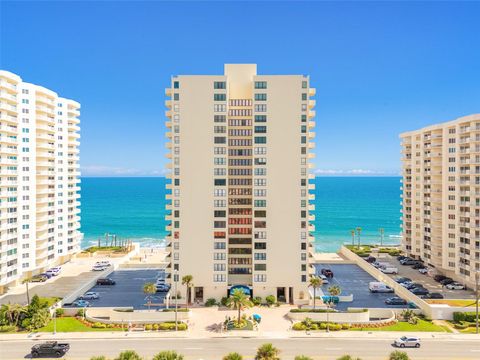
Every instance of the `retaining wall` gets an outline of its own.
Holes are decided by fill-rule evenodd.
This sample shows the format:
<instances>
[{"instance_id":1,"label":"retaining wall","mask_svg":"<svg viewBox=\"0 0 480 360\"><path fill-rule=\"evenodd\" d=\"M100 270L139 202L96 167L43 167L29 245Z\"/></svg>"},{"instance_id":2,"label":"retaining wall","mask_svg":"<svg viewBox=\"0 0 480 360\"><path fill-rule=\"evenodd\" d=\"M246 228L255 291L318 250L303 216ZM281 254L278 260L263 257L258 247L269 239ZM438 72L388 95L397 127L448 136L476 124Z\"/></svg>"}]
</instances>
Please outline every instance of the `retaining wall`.
<instances>
[{"instance_id":1,"label":"retaining wall","mask_svg":"<svg viewBox=\"0 0 480 360\"><path fill-rule=\"evenodd\" d=\"M92 322L98 322L110 324L124 324L128 323L135 324L150 324L175 321L175 312L171 311L167 312L152 310L137 310L129 312L130 311L115 311L121 308L88 308L85 315L86 319ZM185 321L189 319L190 315L190 311L186 312L178 312L177 321ZM125 310L130 308L123 308Z\"/></svg>"},{"instance_id":2,"label":"retaining wall","mask_svg":"<svg viewBox=\"0 0 480 360\"><path fill-rule=\"evenodd\" d=\"M395 320L396 316L395 312L390 309L384 309L380 308L368 309L367 311L355 312L363 309L360 308L350 308L347 310L354 310L351 312L334 312L328 314L328 321L338 323L362 324L366 323L375 324L389 323ZM292 320L297 321L301 321L307 318L309 318L315 321L327 321L327 314L325 313L306 312L300 313L295 313L289 312L288 317ZM376 320L369 320L374 319Z\"/></svg>"}]
</instances>

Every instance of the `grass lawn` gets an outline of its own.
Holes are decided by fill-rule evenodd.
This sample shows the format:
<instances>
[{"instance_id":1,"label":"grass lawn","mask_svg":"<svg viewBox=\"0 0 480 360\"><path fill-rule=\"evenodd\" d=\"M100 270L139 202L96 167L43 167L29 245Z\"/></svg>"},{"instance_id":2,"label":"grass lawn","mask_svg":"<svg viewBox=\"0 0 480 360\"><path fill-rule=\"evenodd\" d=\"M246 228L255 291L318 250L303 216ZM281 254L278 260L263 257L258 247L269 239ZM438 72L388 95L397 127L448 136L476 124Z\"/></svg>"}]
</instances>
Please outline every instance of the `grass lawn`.
<instances>
[{"instance_id":1,"label":"grass lawn","mask_svg":"<svg viewBox=\"0 0 480 360\"><path fill-rule=\"evenodd\" d=\"M396 324L384 327L376 327L359 329L355 328L351 329L353 331L398 331L421 332L451 332L451 330L424 320L419 319L417 324L413 325L407 322L397 322Z\"/></svg>"},{"instance_id":2,"label":"grass lawn","mask_svg":"<svg viewBox=\"0 0 480 360\"><path fill-rule=\"evenodd\" d=\"M466 307L475 306L475 300L473 299L440 299L438 300L425 300L430 304L445 304L454 307Z\"/></svg>"},{"instance_id":3,"label":"grass lawn","mask_svg":"<svg viewBox=\"0 0 480 360\"><path fill-rule=\"evenodd\" d=\"M101 331L122 331L122 328L111 328L99 329L91 328L85 325L74 317L61 317L57 319L57 332L78 332ZM39 332L54 332L54 321L52 320L48 325L44 327L37 330Z\"/></svg>"}]
</instances>

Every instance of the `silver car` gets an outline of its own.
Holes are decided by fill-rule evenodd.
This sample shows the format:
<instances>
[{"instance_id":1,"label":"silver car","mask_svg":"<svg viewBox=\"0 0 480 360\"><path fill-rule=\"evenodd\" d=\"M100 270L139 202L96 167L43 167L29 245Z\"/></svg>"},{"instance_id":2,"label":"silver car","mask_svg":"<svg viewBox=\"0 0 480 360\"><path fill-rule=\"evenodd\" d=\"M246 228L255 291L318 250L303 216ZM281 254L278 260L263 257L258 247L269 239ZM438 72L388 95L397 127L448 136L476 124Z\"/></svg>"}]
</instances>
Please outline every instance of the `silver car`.
<instances>
[{"instance_id":1,"label":"silver car","mask_svg":"<svg viewBox=\"0 0 480 360\"><path fill-rule=\"evenodd\" d=\"M403 348L408 347L412 347L419 348L420 346L420 339L417 337L410 337L404 336L394 341L394 345L397 347Z\"/></svg>"}]
</instances>

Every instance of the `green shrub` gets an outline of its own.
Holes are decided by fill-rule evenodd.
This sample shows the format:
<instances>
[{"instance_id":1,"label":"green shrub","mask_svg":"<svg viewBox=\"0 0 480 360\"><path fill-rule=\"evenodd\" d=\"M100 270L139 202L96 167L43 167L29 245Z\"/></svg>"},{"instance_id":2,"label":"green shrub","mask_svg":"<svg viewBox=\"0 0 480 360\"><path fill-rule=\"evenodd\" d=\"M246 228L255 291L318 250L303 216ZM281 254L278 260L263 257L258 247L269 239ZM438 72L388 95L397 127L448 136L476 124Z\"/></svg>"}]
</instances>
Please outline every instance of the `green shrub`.
<instances>
[{"instance_id":1,"label":"green shrub","mask_svg":"<svg viewBox=\"0 0 480 360\"><path fill-rule=\"evenodd\" d=\"M336 312L336 310L332 309L319 309L301 308L297 308L295 309L291 309L290 312L293 313L323 313L330 312L328 313Z\"/></svg>"},{"instance_id":2,"label":"green shrub","mask_svg":"<svg viewBox=\"0 0 480 360\"><path fill-rule=\"evenodd\" d=\"M256 306L257 306L261 305L262 302L262 298L258 296L257 296L252 299L252 303Z\"/></svg>"},{"instance_id":3,"label":"green shrub","mask_svg":"<svg viewBox=\"0 0 480 360\"><path fill-rule=\"evenodd\" d=\"M116 360L142 360L142 359L135 351L131 350L127 350L122 352L121 352L117 358L114 359Z\"/></svg>"},{"instance_id":4,"label":"green shrub","mask_svg":"<svg viewBox=\"0 0 480 360\"><path fill-rule=\"evenodd\" d=\"M241 360L243 359L242 355L236 352L231 352L222 358L222 360Z\"/></svg>"},{"instance_id":5,"label":"green shrub","mask_svg":"<svg viewBox=\"0 0 480 360\"><path fill-rule=\"evenodd\" d=\"M318 323L312 323L310 326L310 330L318 330L319 328L319 327Z\"/></svg>"},{"instance_id":6,"label":"green shrub","mask_svg":"<svg viewBox=\"0 0 480 360\"><path fill-rule=\"evenodd\" d=\"M224 306L228 306L228 297L222 297L221 301L221 305Z\"/></svg>"},{"instance_id":7,"label":"green shrub","mask_svg":"<svg viewBox=\"0 0 480 360\"><path fill-rule=\"evenodd\" d=\"M453 315L453 320L456 322L468 321L469 322L475 322L476 320L476 313L474 312L454 312Z\"/></svg>"},{"instance_id":8,"label":"green shrub","mask_svg":"<svg viewBox=\"0 0 480 360\"><path fill-rule=\"evenodd\" d=\"M91 360L107 360L107 358L106 357L102 355L103 356L94 356L89 359Z\"/></svg>"},{"instance_id":9,"label":"green shrub","mask_svg":"<svg viewBox=\"0 0 480 360\"><path fill-rule=\"evenodd\" d=\"M164 351L157 353L153 358L152 360L183 360L183 355L179 354L175 351Z\"/></svg>"},{"instance_id":10,"label":"green shrub","mask_svg":"<svg viewBox=\"0 0 480 360\"><path fill-rule=\"evenodd\" d=\"M295 357L294 360L313 360L312 358L304 355L299 355Z\"/></svg>"},{"instance_id":11,"label":"green shrub","mask_svg":"<svg viewBox=\"0 0 480 360\"><path fill-rule=\"evenodd\" d=\"M276 303L276 297L273 295L268 295L265 299L267 304L270 306Z\"/></svg>"},{"instance_id":12,"label":"green shrub","mask_svg":"<svg viewBox=\"0 0 480 360\"><path fill-rule=\"evenodd\" d=\"M65 312L66 311L62 308L57 308L55 311L56 317L60 317L64 316Z\"/></svg>"},{"instance_id":13,"label":"green shrub","mask_svg":"<svg viewBox=\"0 0 480 360\"><path fill-rule=\"evenodd\" d=\"M306 328L304 324L300 322L296 322L298 323L294 323L292 327L293 330L298 331L306 330Z\"/></svg>"},{"instance_id":14,"label":"green shrub","mask_svg":"<svg viewBox=\"0 0 480 360\"><path fill-rule=\"evenodd\" d=\"M388 360L408 360L410 359L407 353L405 352L396 350L391 353L390 354Z\"/></svg>"},{"instance_id":15,"label":"green shrub","mask_svg":"<svg viewBox=\"0 0 480 360\"><path fill-rule=\"evenodd\" d=\"M320 324L320 328L321 330L325 330L327 328L327 324L323 322L321 323Z\"/></svg>"},{"instance_id":16,"label":"green shrub","mask_svg":"<svg viewBox=\"0 0 480 360\"><path fill-rule=\"evenodd\" d=\"M178 323L178 330L180 331L184 331L188 329L188 328L187 324L182 322L183 323Z\"/></svg>"},{"instance_id":17,"label":"green shrub","mask_svg":"<svg viewBox=\"0 0 480 360\"><path fill-rule=\"evenodd\" d=\"M461 329L459 330L466 329L469 327L469 323L463 322L457 322L459 323L455 323L454 326L457 329Z\"/></svg>"},{"instance_id":18,"label":"green shrub","mask_svg":"<svg viewBox=\"0 0 480 360\"><path fill-rule=\"evenodd\" d=\"M83 317L85 312L84 313L84 309L79 309L76 314L76 316L81 317Z\"/></svg>"},{"instance_id":19,"label":"green shrub","mask_svg":"<svg viewBox=\"0 0 480 360\"><path fill-rule=\"evenodd\" d=\"M2 325L4 326L0 326L0 333L11 332L12 332L16 330L16 327L12 325Z\"/></svg>"},{"instance_id":20,"label":"green shrub","mask_svg":"<svg viewBox=\"0 0 480 360\"><path fill-rule=\"evenodd\" d=\"M144 329L148 331L152 330L152 325L150 324L146 324L144 328Z\"/></svg>"},{"instance_id":21,"label":"green shrub","mask_svg":"<svg viewBox=\"0 0 480 360\"><path fill-rule=\"evenodd\" d=\"M179 308L178 307L177 312L187 312L190 310L187 308ZM170 308L168 309L163 309L162 312L175 312L175 308Z\"/></svg>"},{"instance_id":22,"label":"green shrub","mask_svg":"<svg viewBox=\"0 0 480 360\"><path fill-rule=\"evenodd\" d=\"M344 323L343 325L342 323L342 330L347 330L351 328L351 324Z\"/></svg>"},{"instance_id":23,"label":"green shrub","mask_svg":"<svg viewBox=\"0 0 480 360\"><path fill-rule=\"evenodd\" d=\"M342 325L341 324L331 323L329 325L329 330L334 331L338 331L342 329Z\"/></svg>"},{"instance_id":24,"label":"green shrub","mask_svg":"<svg viewBox=\"0 0 480 360\"><path fill-rule=\"evenodd\" d=\"M159 330L160 327L159 324L153 324L152 326L152 330L156 330L155 331Z\"/></svg>"},{"instance_id":25,"label":"green shrub","mask_svg":"<svg viewBox=\"0 0 480 360\"><path fill-rule=\"evenodd\" d=\"M100 329L101 328L106 328L107 326L106 324L98 322L95 322L92 326L92 328L96 328Z\"/></svg>"},{"instance_id":26,"label":"green shrub","mask_svg":"<svg viewBox=\"0 0 480 360\"><path fill-rule=\"evenodd\" d=\"M216 305L216 299L212 298L210 298L206 300L205 305L207 307L211 307L215 305Z\"/></svg>"}]
</instances>

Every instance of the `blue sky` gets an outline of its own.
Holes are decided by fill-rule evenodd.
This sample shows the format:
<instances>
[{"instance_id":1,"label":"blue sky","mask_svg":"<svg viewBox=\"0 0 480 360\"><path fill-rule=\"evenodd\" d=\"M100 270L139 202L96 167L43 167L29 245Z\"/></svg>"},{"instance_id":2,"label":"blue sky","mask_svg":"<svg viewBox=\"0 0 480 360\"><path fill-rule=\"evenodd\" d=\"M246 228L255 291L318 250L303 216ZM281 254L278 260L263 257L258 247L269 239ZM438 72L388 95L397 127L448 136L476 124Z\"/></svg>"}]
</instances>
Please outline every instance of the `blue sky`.
<instances>
[{"instance_id":1,"label":"blue sky","mask_svg":"<svg viewBox=\"0 0 480 360\"><path fill-rule=\"evenodd\" d=\"M399 170L399 133L480 111L480 57L479 34L480 3L474 2L208 2L111 1L95 2L1 2L0 67L18 74L26 81L43 85L82 103L81 162L83 175L144 176L163 174L165 162L164 113L164 91L172 74L222 74L224 63L257 63L259 72L267 74L310 74L312 83L317 89L316 167L319 174L396 174Z\"/></svg>"}]
</instances>

